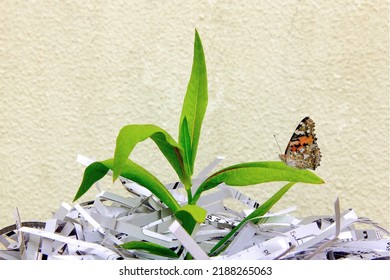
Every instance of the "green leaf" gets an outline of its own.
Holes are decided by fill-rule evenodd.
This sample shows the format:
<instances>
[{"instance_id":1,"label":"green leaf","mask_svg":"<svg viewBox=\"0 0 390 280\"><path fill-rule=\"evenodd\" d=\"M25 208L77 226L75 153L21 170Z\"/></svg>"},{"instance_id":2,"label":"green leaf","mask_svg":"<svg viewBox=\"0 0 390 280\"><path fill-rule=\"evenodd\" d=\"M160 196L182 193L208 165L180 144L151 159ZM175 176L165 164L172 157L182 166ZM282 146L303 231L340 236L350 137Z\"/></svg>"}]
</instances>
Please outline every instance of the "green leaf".
<instances>
[{"instance_id":1,"label":"green leaf","mask_svg":"<svg viewBox=\"0 0 390 280\"><path fill-rule=\"evenodd\" d=\"M121 247L128 250L142 250L148 252L152 254L171 258L175 258L175 259L179 257L175 252L170 249L154 243L148 242L134 241L130 241L132 242L128 242L121 245L119 246Z\"/></svg>"},{"instance_id":2,"label":"green leaf","mask_svg":"<svg viewBox=\"0 0 390 280\"><path fill-rule=\"evenodd\" d=\"M308 170L294 168L289 166L282 162L251 162L234 165L223 169L215 173L209 177L200 185L191 202L193 204L198 200L202 192L213 188L222 183L233 186L245 186L268 182L278 181L297 182L316 184L321 184L325 182L322 179L310 171Z\"/></svg>"},{"instance_id":3,"label":"green leaf","mask_svg":"<svg viewBox=\"0 0 390 280\"><path fill-rule=\"evenodd\" d=\"M183 135L184 136L179 139L180 140L179 144L182 149L184 152L184 159L185 169L187 173L188 174L192 175L191 164L190 162L191 158L191 141L188 128L187 118L185 117L184 116L183 122L181 126L182 131L181 135ZM186 189L191 187L191 185L187 186L186 184Z\"/></svg>"},{"instance_id":4,"label":"green leaf","mask_svg":"<svg viewBox=\"0 0 390 280\"><path fill-rule=\"evenodd\" d=\"M145 169L131 160L127 159L122 167L122 171L120 175L133 181L148 189L150 191L164 203L174 212L175 212L181 207L172 195L166 188L155 176ZM99 162L95 162L88 166L85 171L83 180L74 199L75 201L88 191L95 182L99 180L107 173L109 169L113 170L114 161L113 159L109 159L104 161Z\"/></svg>"},{"instance_id":5,"label":"green leaf","mask_svg":"<svg viewBox=\"0 0 390 280\"><path fill-rule=\"evenodd\" d=\"M83 195L91 188L94 183L98 181L106 175L109 169L102 163L100 162L95 162L85 168L87 169L85 169L82 182L73 200L73 202L80 198Z\"/></svg>"},{"instance_id":6,"label":"green leaf","mask_svg":"<svg viewBox=\"0 0 390 280\"><path fill-rule=\"evenodd\" d=\"M197 223L201 223L204 222L207 213L205 209L196 205L191 205L187 204L187 205L182 206L175 214L176 217L180 216L183 213L189 213L192 217Z\"/></svg>"},{"instance_id":7,"label":"green leaf","mask_svg":"<svg viewBox=\"0 0 390 280\"><path fill-rule=\"evenodd\" d=\"M273 205L277 203L280 199L296 182L290 182L284 186L269 199L245 218L235 227L222 239L212 248L209 254L212 255L216 255L217 252L220 252L228 246L226 244L235 233L245 224L250 221L254 223L258 223L260 219L255 217L260 217L264 215L271 209Z\"/></svg>"},{"instance_id":8,"label":"green leaf","mask_svg":"<svg viewBox=\"0 0 390 280\"><path fill-rule=\"evenodd\" d=\"M204 222L207 213L206 210L196 205L191 205L187 204L182 207L175 213L175 217L179 220L180 220L183 227L189 234L191 234L196 224L196 223L200 223Z\"/></svg>"},{"instance_id":9,"label":"green leaf","mask_svg":"<svg viewBox=\"0 0 390 280\"><path fill-rule=\"evenodd\" d=\"M186 118L188 123L188 129L190 137L191 149L191 156L190 163L192 172L194 169L194 163L196 157L202 123L205 115L208 100L207 77L206 63L202 43L200 37L196 29L195 31L194 54L191 74L183 104L180 121L180 125L182 127L184 118ZM184 137L186 137L185 130L180 127L179 130L179 143L182 143Z\"/></svg>"},{"instance_id":10,"label":"green leaf","mask_svg":"<svg viewBox=\"0 0 390 280\"><path fill-rule=\"evenodd\" d=\"M183 152L176 142L166 131L159 127L151 124L147 124L145 125L129 125L122 128L119 133L116 142L116 146L114 158L113 175L114 180L116 180L121 172L131 152L138 143L150 138L155 142L176 172L182 182L187 182L189 179L184 169Z\"/></svg>"}]
</instances>

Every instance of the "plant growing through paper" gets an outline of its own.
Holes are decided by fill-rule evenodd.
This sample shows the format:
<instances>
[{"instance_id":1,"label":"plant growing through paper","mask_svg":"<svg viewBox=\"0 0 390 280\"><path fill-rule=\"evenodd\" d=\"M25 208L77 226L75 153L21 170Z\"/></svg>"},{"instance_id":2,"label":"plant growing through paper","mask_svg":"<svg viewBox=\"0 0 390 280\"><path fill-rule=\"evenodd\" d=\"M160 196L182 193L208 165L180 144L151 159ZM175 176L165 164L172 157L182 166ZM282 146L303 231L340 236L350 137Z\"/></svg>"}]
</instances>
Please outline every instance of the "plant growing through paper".
<instances>
[{"instance_id":1,"label":"plant growing through paper","mask_svg":"<svg viewBox=\"0 0 390 280\"><path fill-rule=\"evenodd\" d=\"M206 215L206 210L197 205L198 200L204 192L212 189L222 183L233 186L246 186L268 182L282 181L290 183L282 187L279 191L244 220L224 239L213 248L210 253L215 254L223 248L230 237L247 221L258 222L257 218L265 214L288 190L291 186L298 182L316 184L320 184L324 181L313 173L307 170L297 169L278 161L263 161L242 163L221 169L204 180L196 190L192 192L192 178L200 137L201 129L208 102L208 90L206 65L203 47L199 34L195 29L194 53L191 73L182 108L179 125L179 136L177 141L166 131L160 127L152 124L131 124L122 128L117 136L115 152L113 158L92 163L85 170L82 182L75 196L74 200L78 199L88 191L92 185L106 175L109 170L113 170L113 181L121 176L135 182L149 190L169 208L188 233L192 233L196 224L204 222ZM143 167L131 160L130 156L136 145L149 138L154 142L170 164L185 188L187 196L187 203L181 206L160 180ZM143 248L148 251L154 252L158 251L165 255L164 250L157 246L140 242L134 242L123 247L128 248Z\"/></svg>"}]
</instances>

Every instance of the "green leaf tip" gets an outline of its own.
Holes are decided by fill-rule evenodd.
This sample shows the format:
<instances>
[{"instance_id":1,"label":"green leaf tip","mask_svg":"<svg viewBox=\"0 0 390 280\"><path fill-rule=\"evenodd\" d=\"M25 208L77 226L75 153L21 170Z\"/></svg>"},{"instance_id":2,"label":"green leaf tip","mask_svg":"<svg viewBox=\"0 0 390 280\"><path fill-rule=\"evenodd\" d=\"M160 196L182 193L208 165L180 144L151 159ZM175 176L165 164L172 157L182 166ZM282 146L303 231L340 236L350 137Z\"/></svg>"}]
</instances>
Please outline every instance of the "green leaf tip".
<instances>
[{"instance_id":1,"label":"green leaf tip","mask_svg":"<svg viewBox=\"0 0 390 280\"><path fill-rule=\"evenodd\" d=\"M73 202L80 198L82 196L91 188L93 184L104 177L107 173L109 169L103 163L99 162L94 162L88 166L87 167L84 172L83 179L79 188L73 200Z\"/></svg>"}]
</instances>

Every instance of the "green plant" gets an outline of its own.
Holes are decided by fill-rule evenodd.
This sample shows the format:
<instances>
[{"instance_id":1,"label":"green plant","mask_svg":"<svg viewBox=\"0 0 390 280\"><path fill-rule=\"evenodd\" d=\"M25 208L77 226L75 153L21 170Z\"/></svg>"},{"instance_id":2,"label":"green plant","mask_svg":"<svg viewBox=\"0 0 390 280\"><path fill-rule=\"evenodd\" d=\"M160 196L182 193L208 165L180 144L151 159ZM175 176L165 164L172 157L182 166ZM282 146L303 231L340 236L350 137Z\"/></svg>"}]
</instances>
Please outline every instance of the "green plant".
<instances>
[{"instance_id":1,"label":"green plant","mask_svg":"<svg viewBox=\"0 0 390 280\"><path fill-rule=\"evenodd\" d=\"M194 54L191 74L183 104L180 120L178 141L174 140L167 131L157 126L149 124L134 124L123 127L117 136L114 158L93 163L86 168L82 182L73 200L76 200L86 193L94 183L102 178L109 170L113 170L113 178L114 182L120 175L143 186L149 190L172 210L175 216L190 234L197 223L202 223L206 216L206 211L195 204L203 193L223 183L234 186L245 186L275 181L282 181L289 182L270 199L255 211L214 248L211 253L217 252L243 223L250 221L259 222L256 218L268 211L283 195L292 185L298 182L320 184L324 181L313 173L307 170L297 169L278 161L251 162L234 165L220 170L208 177L198 188L194 194L191 190L192 178L203 119L206 111L208 100L207 75L205 59L202 43L197 31L195 30ZM188 201L187 205L180 205L167 189L161 181L141 166L129 159L130 154L136 145L149 138L153 140L175 171L179 179L185 187ZM125 246L127 248L140 248L140 243L132 243ZM147 244L144 249L154 251L159 249Z\"/></svg>"}]
</instances>

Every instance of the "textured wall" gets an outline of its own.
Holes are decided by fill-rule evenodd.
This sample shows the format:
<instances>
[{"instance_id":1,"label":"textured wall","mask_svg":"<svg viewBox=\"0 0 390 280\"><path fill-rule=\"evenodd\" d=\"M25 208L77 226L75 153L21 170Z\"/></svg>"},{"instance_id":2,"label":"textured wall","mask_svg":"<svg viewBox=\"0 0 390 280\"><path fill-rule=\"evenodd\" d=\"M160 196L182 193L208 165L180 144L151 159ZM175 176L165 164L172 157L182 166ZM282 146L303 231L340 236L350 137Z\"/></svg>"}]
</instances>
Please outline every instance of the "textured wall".
<instances>
[{"instance_id":1,"label":"textured wall","mask_svg":"<svg viewBox=\"0 0 390 280\"><path fill-rule=\"evenodd\" d=\"M63 201L70 203L81 181L84 168L75 161L78 153L99 159L112 157L117 133L122 126L132 123L154 123L164 128L176 137L181 107L191 68L194 28L198 28L205 48L209 80L209 105L202 132L196 165L198 171L218 155L226 156L223 166L245 161L264 160L277 160L278 149L273 138L275 133L283 149L299 121L308 114L314 119L319 143L323 155L322 162L316 173L326 181L325 185L296 185L278 204L275 209L281 209L295 205L299 208L294 215L331 214L336 196L340 196L342 208L353 208L360 216L369 216L389 229L389 46L388 5L386 1L216 1L122 1L48 1L0 1L0 227L12 223L14 206L18 207L23 220L49 218ZM136 147L133 159L148 167L165 182L175 180L174 173L151 141ZM241 189L261 202L278 189L280 183ZM123 191L117 183L113 186L108 178L103 181L104 189ZM86 198L92 198L97 192L92 190Z\"/></svg>"}]
</instances>

